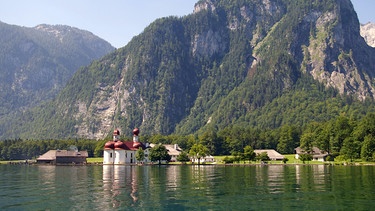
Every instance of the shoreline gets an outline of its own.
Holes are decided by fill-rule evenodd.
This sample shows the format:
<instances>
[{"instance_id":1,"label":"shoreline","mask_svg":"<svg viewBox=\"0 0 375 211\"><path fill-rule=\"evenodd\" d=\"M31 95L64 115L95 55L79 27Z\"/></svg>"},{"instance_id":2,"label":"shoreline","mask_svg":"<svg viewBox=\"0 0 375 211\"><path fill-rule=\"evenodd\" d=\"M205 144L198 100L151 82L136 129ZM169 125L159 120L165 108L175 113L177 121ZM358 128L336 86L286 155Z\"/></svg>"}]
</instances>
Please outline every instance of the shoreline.
<instances>
[{"instance_id":1,"label":"shoreline","mask_svg":"<svg viewBox=\"0 0 375 211\"><path fill-rule=\"evenodd\" d=\"M27 165L50 166L112 166L110 165L117 166L159 166L157 165L164 166L182 165L201 166L258 166L293 166L312 165L316 165L339 166L375 166L375 162L373 163L348 162L333 162L311 163L203 163L199 164L193 163L175 163L177 162L159 164L155 163L139 164L135 163L131 164L103 164L103 162L97 162L75 163L61 163L57 164L49 163L37 163L36 160L26 160L22 161L18 160L16 161L0 161L0 165Z\"/></svg>"}]
</instances>

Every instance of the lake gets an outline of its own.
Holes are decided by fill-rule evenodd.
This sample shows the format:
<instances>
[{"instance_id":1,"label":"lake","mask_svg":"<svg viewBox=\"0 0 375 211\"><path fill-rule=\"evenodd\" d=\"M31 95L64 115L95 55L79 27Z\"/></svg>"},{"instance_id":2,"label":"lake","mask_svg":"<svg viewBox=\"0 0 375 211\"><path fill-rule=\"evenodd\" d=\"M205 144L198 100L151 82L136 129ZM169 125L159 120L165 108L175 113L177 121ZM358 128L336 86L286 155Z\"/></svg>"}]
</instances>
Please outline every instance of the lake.
<instances>
[{"instance_id":1,"label":"lake","mask_svg":"<svg viewBox=\"0 0 375 211\"><path fill-rule=\"evenodd\" d=\"M0 165L0 210L370 210L374 209L375 199L375 166L338 166L316 165L259 165L247 166L193 165L132 166L74 166Z\"/></svg>"}]
</instances>

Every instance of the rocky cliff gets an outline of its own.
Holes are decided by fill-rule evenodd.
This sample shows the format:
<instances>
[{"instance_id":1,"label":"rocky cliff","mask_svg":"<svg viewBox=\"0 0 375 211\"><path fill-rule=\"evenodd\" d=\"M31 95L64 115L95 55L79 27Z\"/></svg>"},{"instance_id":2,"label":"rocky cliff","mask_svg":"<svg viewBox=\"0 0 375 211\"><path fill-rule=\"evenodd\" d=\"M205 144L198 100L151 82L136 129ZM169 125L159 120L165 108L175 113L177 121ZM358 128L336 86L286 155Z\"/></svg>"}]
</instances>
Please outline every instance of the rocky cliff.
<instances>
[{"instance_id":1,"label":"rocky cliff","mask_svg":"<svg viewBox=\"0 0 375 211\"><path fill-rule=\"evenodd\" d=\"M103 138L117 127L122 131L130 131L135 127L141 128L143 134L191 134L210 128L223 128L238 124L263 128L273 128L288 124L304 125L312 121L326 121L333 117L344 113L355 116L365 113L368 104L374 100L375 49L367 45L360 35L360 25L350 0L329 0L325 1L259 0L234 1L216 0L200 0L195 6L194 13L181 18L173 17L161 18L152 23L126 46L79 70L69 83L53 102L43 107L26 113L18 118L25 124L16 131L5 130L7 134L18 133L22 136L43 137L45 133L53 131L54 138L83 137L98 139Z\"/></svg>"},{"instance_id":2,"label":"rocky cliff","mask_svg":"<svg viewBox=\"0 0 375 211\"><path fill-rule=\"evenodd\" d=\"M372 23L370 22L366 24L361 24L361 28L360 31L361 35L370 46L375 47L375 23Z\"/></svg>"}]
</instances>

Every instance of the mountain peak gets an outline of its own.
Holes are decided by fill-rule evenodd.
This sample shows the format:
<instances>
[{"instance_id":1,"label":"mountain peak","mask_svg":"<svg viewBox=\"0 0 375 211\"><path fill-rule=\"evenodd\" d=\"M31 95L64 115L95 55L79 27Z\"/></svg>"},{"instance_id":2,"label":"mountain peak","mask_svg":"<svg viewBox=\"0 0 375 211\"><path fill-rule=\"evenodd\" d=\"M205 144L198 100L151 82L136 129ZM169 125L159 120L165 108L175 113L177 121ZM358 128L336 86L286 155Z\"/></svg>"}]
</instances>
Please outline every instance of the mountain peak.
<instances>
[{"instance_id":1,"label":"mountain peak","mask_svg":"<svg viewBox=\"0 0 375 211\"><path fill-rule=\"evenodd\" d=\"M71 27L62 25L54 26L43 24L32 28L0 23L0 54L3 55L0 60L0 89L2 93L0 95L0 122L6 121L5 119L13 117L17 112L26 110L34 107L52 99L66 84L74 73L82 66L87 65L94 60L114 50L114 48L107 42L85 31Z\"/></svg>"},{"instance_id":2,"label":"mountain peak","mask_svg":"<svg viewBox=\"0 0 375 211\"><path fill-rule=\"evenodd\" d=\"M363 37L369 46L375 47L375 23L369 22L365 24L361 24L361 28L360 32L362 37Z\"/></svg>"},{"instance_id":3,"label":"mountain peak","mask_svg":"<svg viewBox=\"0 0 375 211\"><path fill-rule=\"evenodd\" d=\"M215 7L216 0L201 0L197 2L194 7L194 13L197 13L201 11L211 11L211 12L216 10L216 5Z\"/></svg>"},{"instance_id":4,"label":"mountain peak","mask_svg":"<svg viewBox=\"0 0 375 211\"><path fill-rule=\"evenodd\" d=\"M285 0L200 0L195 6L194 13L180 18L172 17L160 19L151 24L126 46L79 70L65 88L48 107L35 113L43 114L45 119L42 124L31 120L29 130L36 136L44 135L42 131L55 131L56 138L81 136L100 139L111 133L116 125L123 131L139 128L146 134L186 134L195 133L208 127L221 129L232 125L241 124L264 128L275 128L285 124L295 124L304 125L311 121L323 121L345 112L353 112L353 116L363 113L359 108L366 108L361 103L366 99L373 100L375 95L375 55L374 48L368 46L360 35L358 18L349 0L339 1L335 0L319 1L303 0L299 1ZM38 129L34 124L42 125L43 129ZM349 108L355 102L357 107Z\"/></svg>"}]
</instances>

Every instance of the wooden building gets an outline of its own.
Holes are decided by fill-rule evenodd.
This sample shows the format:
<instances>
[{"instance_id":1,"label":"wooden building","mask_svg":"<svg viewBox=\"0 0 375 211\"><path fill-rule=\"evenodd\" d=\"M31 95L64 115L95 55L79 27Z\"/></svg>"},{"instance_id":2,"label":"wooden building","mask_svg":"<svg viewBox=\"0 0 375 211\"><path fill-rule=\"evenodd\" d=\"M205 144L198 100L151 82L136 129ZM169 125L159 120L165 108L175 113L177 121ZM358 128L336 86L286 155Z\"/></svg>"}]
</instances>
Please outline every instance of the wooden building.
<instances>
[{"instance_id":1,"label":"wooden building","mask_svg":"<svg viewBox=\"0 0 375 211\"><path fill-rule=\"evenodd\" d=\"M88 152L86 151L78 151L58 150L51 150L37 158L37 163L40 164L84 164L86 163L86 159L88 156Z\"/></svg>"}]
</instances>

